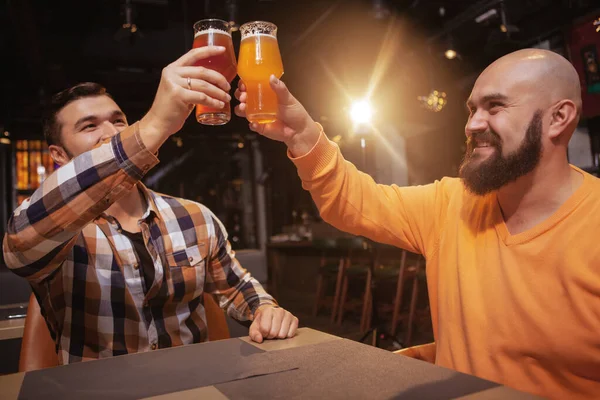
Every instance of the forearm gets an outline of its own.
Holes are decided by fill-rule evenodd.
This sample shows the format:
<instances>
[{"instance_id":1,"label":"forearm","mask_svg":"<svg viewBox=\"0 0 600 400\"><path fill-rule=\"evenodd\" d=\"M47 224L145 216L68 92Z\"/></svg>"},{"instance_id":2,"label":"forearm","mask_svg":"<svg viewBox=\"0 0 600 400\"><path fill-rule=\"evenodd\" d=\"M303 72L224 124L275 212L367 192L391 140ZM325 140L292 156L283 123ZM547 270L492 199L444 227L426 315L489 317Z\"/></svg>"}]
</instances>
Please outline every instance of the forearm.
<instances>
[{"instance_id":1,"label":"forearm","mask_svg":"<svg viewBox=\"0 0 600 400\"><path fill-rule=\"evenodd\" d=\"M427 220L414 212L416 203L421 202L421 196L403 196L414 191L410 189L377 184L370 176L357 170L355 166L345 160L336 145L321 132L320 138L315 146L303 157L291 158L296 165L304 188L309 191L319 210L322 219L339 229L357 235L364 236L376 241L393 245L417 252L422 252L422 238L418 236L422 226L416 226Z\"/></svg>"},{"instance_id":2,"label":"forearm","mask_svg":"<svg viewBox=\"0 0 600 400\"><path fill-rule=\"evenodd\" d=\"M21 268L23 276L35 275L51 262L57 265L60 260L52 256L66 255L62 248L86 226L131 189L158 160L143 145L137 131L137 126L133 125L100 146L75 158L60 168L44 181L38 190L14 212L9 222L3 248L8 266L13 269ZM24 266L36 266L24 269Z\"/></svg>"},{"instance_id":3,"label":"forearm","mask_svg":"<svg viewBox=\"0 0 600 400\"><path fill-rule=\"evenodd\" d=\"M227 237L227 233L221 222L213 215L212 220L215 233L211 247L211 257L207 267L205 286L205 291L216 296L221 308L226 310L231 317L241 321L252 320L255 311L262 305L277 305L275 299L267 293L259 282L255 280L247 270L243 268L235 256Z\"/></svg>"},{"instance_id":4,"label":"forearm","mask_svg":"<svg viewBox=\"0 0 600 400\"><path fill-rule=\"evenodd\" d=\"M259 308L265 306L278 306L277 301L265 291L261 284L253 278L249 276L241 279L238 285L222 293L222 298L227 299L223 305L229 316L239 321L249 321L254 319L254 315Z\"/></svg>"},{"instance_id":5,"label":"forearm","mask_svg":"<svg viewBox=\"0 0 600 400\"><path fill-rule=\"evenodd\" d=\"M322 129L322 126L310 120L306 128L300 132L292 136L290 139L285 142L292 157L302 157L311 151L317 143L320 137Z\"/></svg>"},{"instance_id":6,"label":"forearm","mask_svg":"<svg viewBox=\"0 0 600 400\"><path fill-rule=\"evenodd\" d=\"M159 121L150 110L139 122L139 134L146 149L153 154L156 154L162 145L170 136L165 130L161 128L162 125L158 122Z\"/></svg>"}]
</instances>

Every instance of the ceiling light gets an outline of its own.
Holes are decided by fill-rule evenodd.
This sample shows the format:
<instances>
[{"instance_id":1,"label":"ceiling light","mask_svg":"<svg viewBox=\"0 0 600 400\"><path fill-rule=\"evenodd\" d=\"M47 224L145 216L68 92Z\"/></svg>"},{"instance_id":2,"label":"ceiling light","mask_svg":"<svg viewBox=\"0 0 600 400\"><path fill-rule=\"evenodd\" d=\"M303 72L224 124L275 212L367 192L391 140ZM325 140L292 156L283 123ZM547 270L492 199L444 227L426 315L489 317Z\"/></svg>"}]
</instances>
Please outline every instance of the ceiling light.
<instances>
[{"instance_id":1,"label":"ceiling light","mask_svg":"<svg viewBox=\"0 0 600 400\"><path fill-rule=\"evenodd\" d=\"M365 124L371 121L372 114L372 110L371 106L368 101L363 99L364 100L357 101L353 103L350 111L350 116L353 122L357 124Z\"/></svg>"},{"instance_id":2,"label":"ceiling light","mask_svg":"<svg viewBox=\"0 0 600 400\"><path fill-rule=\"evenodd\" d=\"M456 58L458 54L457 53L454 49L447 49L444 53L444 55L447 59L451 60Z\"/></svg>"}]
</instances>

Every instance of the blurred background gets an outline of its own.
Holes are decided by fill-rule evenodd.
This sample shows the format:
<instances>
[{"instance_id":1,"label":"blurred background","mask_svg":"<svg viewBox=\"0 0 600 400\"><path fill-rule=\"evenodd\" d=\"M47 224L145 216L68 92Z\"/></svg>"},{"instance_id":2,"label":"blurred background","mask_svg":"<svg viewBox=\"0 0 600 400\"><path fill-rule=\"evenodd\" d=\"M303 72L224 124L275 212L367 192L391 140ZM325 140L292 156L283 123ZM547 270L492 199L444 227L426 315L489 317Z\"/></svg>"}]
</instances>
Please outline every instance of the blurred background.
<instances>
[{"instance_id":1,"label":"blurred background","mask_svg":"<svg viewBox=\"0 0 600 400\"><path fill-rule=\"evenodd\" d=\"M0 114L0 235L4 230L11 211L27 198L54 169L41 133L41 112L51 95L79 82L94 81L106 87L132 123L142 117L152 103L162 68L192 47L194 21L206 18L222 18L237 27L247 21L264 20L276 23L285 72L282 79L332 139L339 144L345 157L383 184L424 185L444 176L456 176L465 149L464 126L467 115L464 105L477 75L492 61L509 52L530 46L552 50L567 57L580 73L584 102L584 116L568 150L571 163L597 174L600 149L600 73L598 69L600 41L600 3L590 0L487 0L483 1L365 0L219 0L93 0L83 1L7 0L0 7L1 43L4 54ZM358 339L373 323L363 311L371 308L365 290L366 273L354 284L346 284L349 299L354 292L358 304L345 323L338 317L346 273L338 283L335 278L326 283L326 256L348 260L348 266L360 264L360 257L350 258L345 235L323 224L308 193L303 190L283 144L266 140L249 131L246 121L235 116L227 125L216 127L201 126L193 118L159 150L160 163L143 180L153 190L201 202L213 210L226 226L233 246L245 266L278 295L283 305L300 315L303 323ZM399 269L403 255L399 250L379 265L396 272L379 282L391 283L390 294L379 304L383 314L386 305L410 315L410 304L424 312L423 323L417 331L427 341L427 301L424 283L417 279L424 266L413 256L414 284ZM29 295L28 287L0 264L0 305L25 303ZM373 264L374 245L363 241L356 246L371 255L367 262ZM357 129L355 120L369 119L372 127ZM408 324L400 317L399 328L388 330L407 333ZM321 242L321 238L339 240L330 249ZM239 30L232 33L237 55L240 39ZM320 311L321 299L333 311ZM419 296L413 294L413 287L421 287ZM406 338L389 339L406 344Z\"/></svg>"}]
</instances>

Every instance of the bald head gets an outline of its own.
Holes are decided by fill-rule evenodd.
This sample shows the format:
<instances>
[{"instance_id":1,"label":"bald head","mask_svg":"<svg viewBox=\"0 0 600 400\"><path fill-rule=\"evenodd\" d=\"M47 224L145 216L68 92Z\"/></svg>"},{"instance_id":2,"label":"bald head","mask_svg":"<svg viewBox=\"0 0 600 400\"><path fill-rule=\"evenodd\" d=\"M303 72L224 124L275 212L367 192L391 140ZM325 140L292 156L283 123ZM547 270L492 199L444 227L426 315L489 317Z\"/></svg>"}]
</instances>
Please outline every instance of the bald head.
<instances>
[{"instance_id":1,"label":"bald head","mask_svg":"<svg viewBox=\"0 0 600 400\"><path fill-rule=\"evenodd\" d=\"M544 102L552 104L565 99L572 101L576 106L579 114L582 106L580 81L577 72L571 63L561 55L551 51L531 48L516 51L498 59L485 69L480 78L492 77L496 79L505 79L519 85L525 85L539 95Z\"/></svg>"},{"instance_id":2,"label":"bald head","mask_svg":"<svg viewBox=\"0 0 600 400\"><path fill-rule=\"evenodd\" d=\"M469 115L465 129L467 140L467 151L460 169L460 175L467 188L474 193L481 194L500 189L537 169L553 171L568 166L567 150L569 141L578 123L581 107L581 93L578 75L572 65L564 58L556 53L539 49L526 49L511 53L497 60L484 70L475 83L467 104Z\"/></svg>"}]
</instances>

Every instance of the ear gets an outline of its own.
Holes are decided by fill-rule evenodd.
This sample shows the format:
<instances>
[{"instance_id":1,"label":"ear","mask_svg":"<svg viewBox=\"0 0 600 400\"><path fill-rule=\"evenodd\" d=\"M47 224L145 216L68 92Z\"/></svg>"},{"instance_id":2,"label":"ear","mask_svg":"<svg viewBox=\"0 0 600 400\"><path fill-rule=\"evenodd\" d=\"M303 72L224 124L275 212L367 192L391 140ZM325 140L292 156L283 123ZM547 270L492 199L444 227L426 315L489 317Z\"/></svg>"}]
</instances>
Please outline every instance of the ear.
<instances>
[{"instance_id":1,"label":"ear","mask_svg":"<svg viewBox=\"0 0 600 400\"><path fill-rule=\"evenodd\" d=\"M570 100L566 99L560 101L554 105L549 128L549 135L551 139L557 139L564 131L572 131L578 122L578 113L576 104Z\"/></svg>"},{"instance_id":2,"label":"ear","mask_svg":"<svg viewBox=\"0 0 600 400\"><path fill-rule=\"evenodd\" d=\"M62 146L54 145L50 145L49 147L49 151L52 158L58 165L62 166L69 162L71 158L68 155L64 148Z\"/></svg>"}]
</instances>

